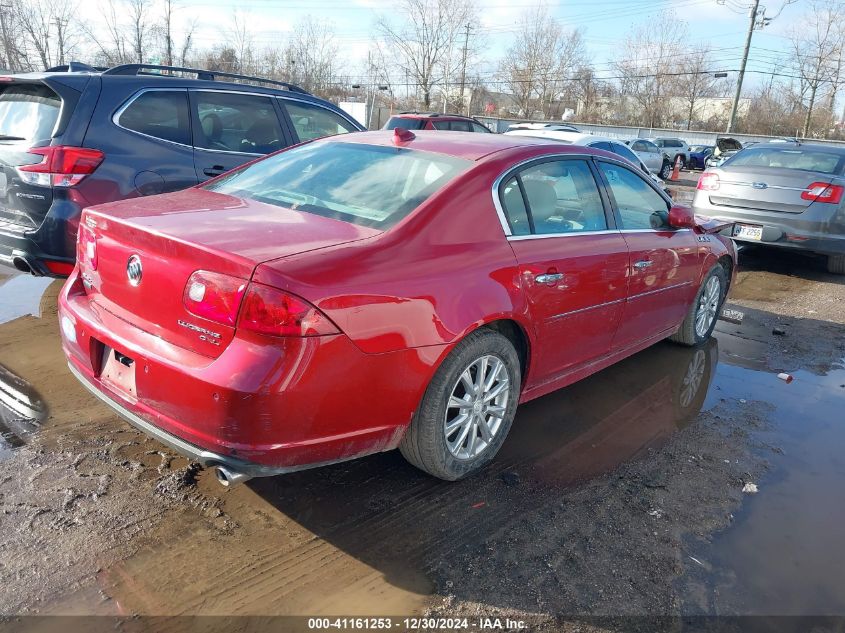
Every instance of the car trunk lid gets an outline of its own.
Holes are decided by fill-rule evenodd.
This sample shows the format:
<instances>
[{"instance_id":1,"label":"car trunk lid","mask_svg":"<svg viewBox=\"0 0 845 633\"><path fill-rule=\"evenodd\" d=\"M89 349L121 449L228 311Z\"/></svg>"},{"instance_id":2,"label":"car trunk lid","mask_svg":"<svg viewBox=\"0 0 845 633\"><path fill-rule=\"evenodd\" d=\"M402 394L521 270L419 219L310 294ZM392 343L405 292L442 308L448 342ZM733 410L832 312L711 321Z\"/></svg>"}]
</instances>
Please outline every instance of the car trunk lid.
<instances>
[{"instance_id":1,"label":"car trunk lid","mask_svg":"<svg viewBox=\"0 0 845 633\"><path fill-rule=\"evenodd\" d=\"M182 302L186 284L194 272L200 270L223 274L248 283L256 266L262 262L372 236L379 231L315 215L198 189L192 189L176 194L149 197L99 206L84 212L80 236L78 261L90 300L122 319L173 344L213 358L218 356L234 336L235 326L222 324L190 313ZM140 281L134 284L130 277L130 257L141 266ZM88 241L94 241L95 265L88 248Z\"/></svg>"},{"instance_id":2,"label":"car trunk lid","mask_svg":"<svg viewBox=\"0 0 845 633\"><path fill-rule=\"evenodd\" d=\"M719 188L711 192L709 196L711 203L716 205L790 213L801 213L812 204L813 200L802 196L811 184L819 182L836 183L842 179L828 174L770 167L729 166L730 168L717 171L719 178Z\"/></svg>"}]
</instances>

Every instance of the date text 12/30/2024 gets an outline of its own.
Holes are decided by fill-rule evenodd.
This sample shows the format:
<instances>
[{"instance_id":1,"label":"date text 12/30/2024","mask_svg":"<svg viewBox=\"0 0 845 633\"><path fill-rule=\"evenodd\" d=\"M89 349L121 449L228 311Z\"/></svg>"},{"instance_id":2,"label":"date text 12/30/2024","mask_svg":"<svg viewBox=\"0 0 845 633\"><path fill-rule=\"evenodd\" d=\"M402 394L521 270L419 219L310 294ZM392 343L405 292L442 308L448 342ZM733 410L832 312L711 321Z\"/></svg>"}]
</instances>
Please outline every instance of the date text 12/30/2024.
<instances>
[{"instance_id":1,"label":"date text 12/30/2024","mask_svg":"<svg viewBox=\"0 0 845 633\"><path fill-rule=\"evenodd\" d=\"M395 618L387 617L345 617L327 618L308 618L308 630L388 630L392 629L412 631L421 630L522 630L527 628L527 624L521 620L506 618L436 618L414 617Z\"/></svg>"}]
</instances>

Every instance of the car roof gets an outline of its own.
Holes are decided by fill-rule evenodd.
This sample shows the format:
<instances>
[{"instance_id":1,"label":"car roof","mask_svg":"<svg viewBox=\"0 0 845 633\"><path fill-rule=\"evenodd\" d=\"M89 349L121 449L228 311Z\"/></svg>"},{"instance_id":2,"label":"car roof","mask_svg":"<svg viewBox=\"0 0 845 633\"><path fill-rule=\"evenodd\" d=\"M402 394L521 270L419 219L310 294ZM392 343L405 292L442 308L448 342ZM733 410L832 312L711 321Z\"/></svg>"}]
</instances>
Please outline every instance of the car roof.
<instances>
[{"instance_id":1,"label":"car roof","mask_svg":"<svg viewBox=\"0 0 845 633\"><path fill-rule=\"evenodd\" d=\"M391 118L422 119L454 119L459 120L476 121L472 117L468 117L463 115L453 114L447 114L435 112L401 112L391 116Z\"/></svg>"},{"instance_id":2,"label":"car roof","mask_svg":"<svg viewBox=\"0 0 845 633\"><path fill-rule=\"evenodd\" d=\"M480 134L471 132L414 130L412 140L399 143L400 147L443 154L474 161L479 160L491 154L514 148L536 146L566 149L558 142L512 134ZM391 129L338 135L321 139L321 142L333 142L356 143L390 147L396 147L394 140L396 132Z\"/></svg>"},{"instance_id":3,"label":"car roof","mask_svg":"<svg viewBox=\"0 0 845 633\"><path fill-rule=\"evenodd\" d=\"M589 142L612 142L621 143L621 140L601 137L596 136L588 133L549 129L517 129L508 131L503 134L510 136L519 136L539 138L546 138L578 145L583 145Z\"/></svg>"},{"instance_id":4,"label":"car roof","mask_svg":"<svg viewBox=\"0 0 845 633\"><path fill-rule=\"evenodd\" d=\"M805 149L831 152L839 154L845 154L845 146L829 144L813 143L800 143L789 141L779 141L774 141L754 143L753 149L774 149L778 150L785 149Z\"/></svg>"}]
</instances>

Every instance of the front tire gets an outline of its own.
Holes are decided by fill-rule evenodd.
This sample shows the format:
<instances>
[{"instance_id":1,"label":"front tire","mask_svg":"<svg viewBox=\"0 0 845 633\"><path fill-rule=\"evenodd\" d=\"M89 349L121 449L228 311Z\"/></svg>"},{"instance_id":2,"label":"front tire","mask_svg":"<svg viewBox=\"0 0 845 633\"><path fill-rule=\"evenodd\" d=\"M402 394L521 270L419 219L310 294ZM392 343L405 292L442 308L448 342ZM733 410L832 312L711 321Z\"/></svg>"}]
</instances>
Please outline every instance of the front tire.
<instances>
[{"instance_id":1,"label":"front tire","mask_svg":"<svg viewBox=\"0 0 845 633\"><path fill-rule=\"evenodd\" d=\"M672 170L672 164L665 160L658 175L663 180L667 180L670 178Z\"/></svg>"},{"instance_id":2,"label":"front tire","mask_svg":"<svg viewBox=\"0 0 845 633\"><path fill-rule=\"evenodd\" d=\"M720 264L716 264L706 275L699 290L680 327L669 339L674 342L689 346L698 345L710 338L726 295L727 285L727 274L725 270Z\"/></svg>"},{"instance_id":3,"label":"front tire","mask_svg":"<svg viewBox=\"0 0 845 633\"><path fill-rule=\"evenodd\" d=\"M501 447L511 427L520 394L521 376L519 357L511 341L494 330L483 328L471 333L455 347L436 372L424 395L399 448L405 459L418 468L438 478L451 481L458 480L476 472L491 461Z\"/></svg>"}]
</instances>

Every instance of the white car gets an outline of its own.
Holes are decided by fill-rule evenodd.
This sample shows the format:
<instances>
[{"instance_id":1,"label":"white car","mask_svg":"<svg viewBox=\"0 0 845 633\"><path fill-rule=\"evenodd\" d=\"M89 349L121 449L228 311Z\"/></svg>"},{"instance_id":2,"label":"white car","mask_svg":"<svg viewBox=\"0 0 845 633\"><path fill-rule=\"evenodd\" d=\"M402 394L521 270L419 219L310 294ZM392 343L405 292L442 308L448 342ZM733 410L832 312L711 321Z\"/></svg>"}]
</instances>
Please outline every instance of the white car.
<instances>
[{"instance_id":1,"label":"white car","mask_svg":"<svg viewBox=\"0 0 845 633\"><path fill-rule=\"evenodd\" d=\"M518 135L557 140L563 143L586 146L604 150L618 155L628 160L648 174L661 189L666 190L665 182L641 160L637 154L624 144L622 140L601 137L586 133L563 131L544 128L536 129L516 129L505 132L506 135Z\"/></svg>"}]
</instances>

